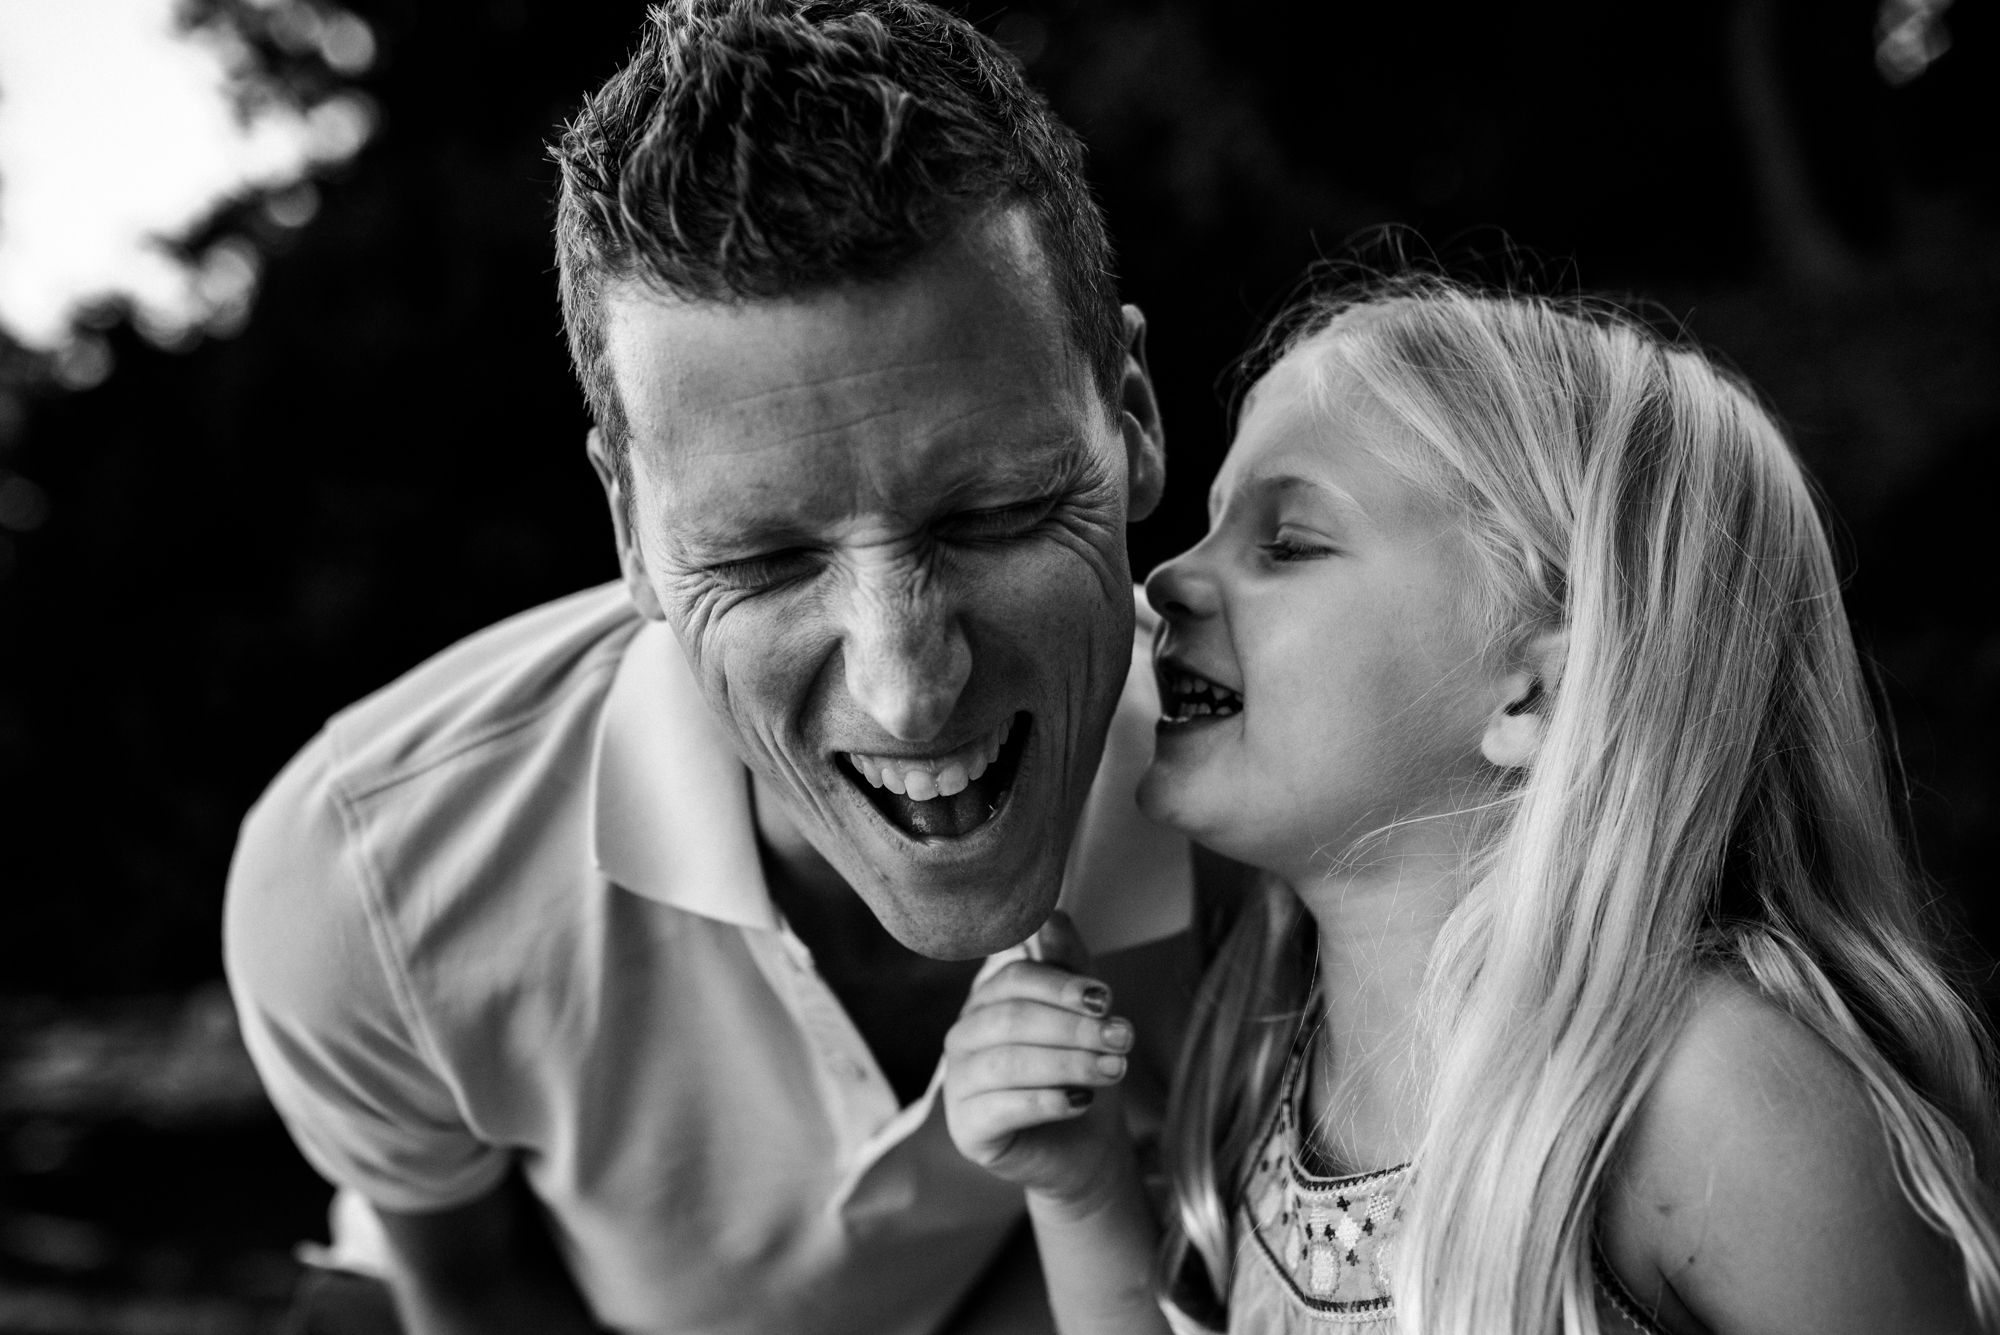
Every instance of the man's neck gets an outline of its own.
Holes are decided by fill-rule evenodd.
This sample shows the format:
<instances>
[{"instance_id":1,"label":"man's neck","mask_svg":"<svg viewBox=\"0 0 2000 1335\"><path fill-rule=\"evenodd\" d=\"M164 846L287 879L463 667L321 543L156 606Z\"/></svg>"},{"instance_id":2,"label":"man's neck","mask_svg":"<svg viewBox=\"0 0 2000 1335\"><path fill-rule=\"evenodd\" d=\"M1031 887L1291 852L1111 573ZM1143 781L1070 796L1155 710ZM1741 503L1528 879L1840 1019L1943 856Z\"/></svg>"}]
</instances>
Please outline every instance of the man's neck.
<instances>
[{"instance_id":1,"label":"man's neck","mask_svg":"<svg viewBox=\"0 0 2000 1335\"><path fill-rule=\"evenodd\" d=\"M944 1036L955 1019L982 961L936 961L908 950L884 929L872 910L798 829L777 793L753 775L752 804L766 883L776 907L813 956L818 972L838 998L866 1042L902 1104L909 1104L924 1093L941 1055Z\"/></svg>"}]
</instances>

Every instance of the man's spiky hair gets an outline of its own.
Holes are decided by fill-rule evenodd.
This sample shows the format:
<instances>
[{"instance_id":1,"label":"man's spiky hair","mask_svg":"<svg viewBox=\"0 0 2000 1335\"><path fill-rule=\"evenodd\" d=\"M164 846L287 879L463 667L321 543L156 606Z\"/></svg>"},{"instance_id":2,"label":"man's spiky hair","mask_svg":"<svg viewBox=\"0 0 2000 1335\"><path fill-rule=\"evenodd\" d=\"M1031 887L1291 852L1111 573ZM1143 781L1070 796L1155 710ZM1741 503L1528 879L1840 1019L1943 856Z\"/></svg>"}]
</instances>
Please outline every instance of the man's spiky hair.
<instances>
[{"instance_id":1,"label":"man's spiky hair","mask_svg":"<svg viewBox=\"0 0 2000 1335\"><path fill-rule=\"evenodd\" d=\"M1107 230L1082 175L1083 149L1002 49L953 14L915 0L677 0L652 8L638 52L586 104L552 150L561 175L556 241L562 309L575 367L595 418L622 472L627 468L627 424L605 356L604 299L608 283L634 281L687 300L736 302L803 295L844 283L886 279L974 216L1001 204L1020 204L1033 220L1071 341L1106 401L1114 401L1123 361L1123 342Z\"/></svg>"}]
</instances>

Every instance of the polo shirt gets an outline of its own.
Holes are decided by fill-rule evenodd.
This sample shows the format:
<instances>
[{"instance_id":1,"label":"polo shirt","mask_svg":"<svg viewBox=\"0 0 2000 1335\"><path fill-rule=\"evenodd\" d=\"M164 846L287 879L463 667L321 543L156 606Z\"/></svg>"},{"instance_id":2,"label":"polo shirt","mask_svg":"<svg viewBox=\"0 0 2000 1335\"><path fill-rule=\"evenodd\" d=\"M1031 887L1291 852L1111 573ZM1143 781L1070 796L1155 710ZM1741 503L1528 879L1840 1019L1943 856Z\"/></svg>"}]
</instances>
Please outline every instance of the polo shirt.
<instances>
[{"instance_id":1,"label":"polo shirt","mask_svg":"<svg viewBox=\"0 0 2000 1335\"><path fill-rule=\"evenodd\" d=\"M393 1212L444 1210L490 1193L517 1161L547 1209L557 1244L600 1322L630 1332L932 1332L1022 1216L1022 1196L961 1158L946 1133L938 1072L925 1096L903 1108L864 1041L771 900L760 867L745 769L712 716L669 628L641 617L615 583L535 609L467 639L335 718L283 771L246 819L230 876L225 915L226 962L247 1045L277 1108L312 1166L346 1191ZM1145 649L1152 619L1143 602L1134 662L1065 874L1062 900L1094 952L1115 952L1184 930L1193 889L1186 841L1146 821L1132 801L1159 708Z\"/></svg>"}]
</instances>

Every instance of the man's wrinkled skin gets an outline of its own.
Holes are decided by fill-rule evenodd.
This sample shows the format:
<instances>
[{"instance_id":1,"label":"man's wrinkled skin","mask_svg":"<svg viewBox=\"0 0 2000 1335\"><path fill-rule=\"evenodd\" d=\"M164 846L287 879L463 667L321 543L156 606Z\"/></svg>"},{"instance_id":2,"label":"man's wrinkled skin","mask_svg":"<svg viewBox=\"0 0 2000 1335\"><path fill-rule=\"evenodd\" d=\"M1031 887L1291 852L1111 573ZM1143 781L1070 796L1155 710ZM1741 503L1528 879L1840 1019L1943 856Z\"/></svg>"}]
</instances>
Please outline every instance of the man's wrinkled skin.
<instances>
[{"instance_id":1,"label":"man's wrinkled skin","mask_svg":"<svg viewBox=\"0 0 2000 1335\"><path fill-rule=\"evenodd\" d=\"M754 775L760 827L796 830L903 945L939 960L979 957L1024 939L1046 919L1130 658L1133 614L1124 525L1154 507L1165 468L1138 312L1126 307L1128 354L1118 404L1106 404L1069 339L1034 229L1021 209L986 213L890 280L741 305L684 302L630 282L607 294L608 355L630 427L629 495L595 435L592 456L608 489L627 581L641 610L671 625L714 711ZM958 838L915 838L891 824L863 794L846 754L922 757L948 752L1023 714L1031 721L1018 773L996 816Z\"/></svg>"}]
</instances>

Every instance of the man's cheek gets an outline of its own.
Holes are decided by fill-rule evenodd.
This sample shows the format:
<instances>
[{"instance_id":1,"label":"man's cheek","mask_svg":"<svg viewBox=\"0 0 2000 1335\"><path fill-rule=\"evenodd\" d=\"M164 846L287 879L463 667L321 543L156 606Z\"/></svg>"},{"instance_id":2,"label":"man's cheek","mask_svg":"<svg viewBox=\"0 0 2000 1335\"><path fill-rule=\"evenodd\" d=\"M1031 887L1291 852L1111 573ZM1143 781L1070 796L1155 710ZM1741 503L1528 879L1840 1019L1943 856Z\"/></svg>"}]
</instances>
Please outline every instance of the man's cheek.
<instances>
[{"instance_id":1,"label":"man's cheek","mask_svg":"<svg viewBox=\"0 0 2000 1335\"><path fill-rule=\"evenodd\" d=\"M1018 629L1016 634L1040 640L1044 650L1052 643L1046 636L1101 628L1114 591L1119 602L1130 602L1125 582L1114 580L1096 548L1057 540L1038 544L998 572L993 582L992 603L1007 609L1007 620Z\"/></svg>"},{"instance_id":2,"label":"man's cheek","mask_svg":"<svg viewBox=\"0 0 2000 1335\"><path fill-rule=\"evenodd\" d=\"M729 627L730 634L713 637L701 650L696 669L705 695L718 715L726 720L746 750L767 754L793 764L805 763L806 757L788 755L800 744L800 710L810 695L811 667L804 645L786 643L781 629L750 624Z\"/></svg>"},{"instance_id":3,"label":"man's cheek","mask_svg":"<svg viewBox=\"0 0 2000 1335\"><path fill-rule=\"evenodd\" d=\"M1064 550L1071 560L1079 562L1100 579L1116 576L1119 583L1130 582L1123 574L1129 569L1125 545L1126 530L1122 497L1106 492L1086 503L1071 506L1051 517L1050 542Z\"/></svg>"}]
</instances>

